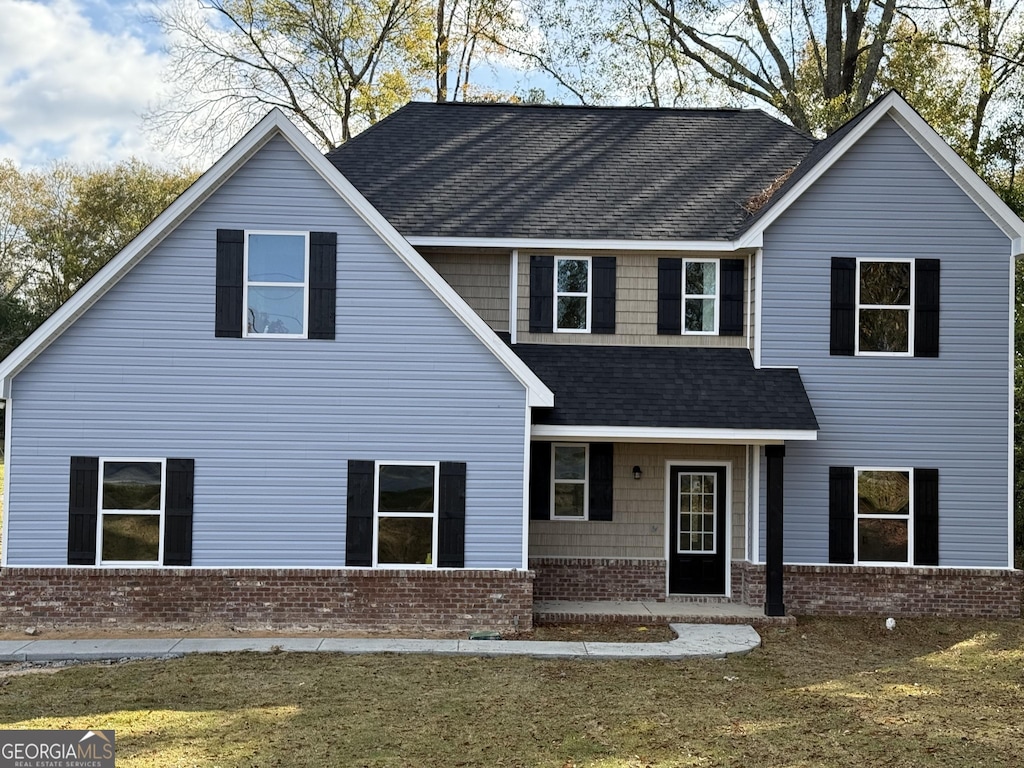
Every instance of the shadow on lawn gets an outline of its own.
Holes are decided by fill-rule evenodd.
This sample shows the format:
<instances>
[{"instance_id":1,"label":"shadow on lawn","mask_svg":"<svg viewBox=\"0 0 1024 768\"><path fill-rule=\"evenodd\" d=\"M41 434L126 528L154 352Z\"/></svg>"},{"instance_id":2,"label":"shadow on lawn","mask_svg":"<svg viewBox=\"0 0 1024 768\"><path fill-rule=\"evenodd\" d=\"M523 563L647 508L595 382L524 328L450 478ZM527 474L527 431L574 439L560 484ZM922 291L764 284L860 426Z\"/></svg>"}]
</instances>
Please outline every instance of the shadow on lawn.
<instances>
[{"instance_id":1,"label":"shadow on lawn","mask_svg":"<svg viewBox=\"0 0 1024 768\"><path fill-rule=\"evenodd\" d=\"M1022 733L1017 715L1023 706L1024 627L1020 621L898 620L895 631L885 631L882 619L817 620L764 631L765 645L746 657L682 662L447 658L432 656L229 655L69 669L56 674L8 678L0 690L0 722L14 727L113 728L118 732L119 765L324 766L594 766L600 768L655 765L844 766L1014 765Z\"/></svg>"}]
</instances>

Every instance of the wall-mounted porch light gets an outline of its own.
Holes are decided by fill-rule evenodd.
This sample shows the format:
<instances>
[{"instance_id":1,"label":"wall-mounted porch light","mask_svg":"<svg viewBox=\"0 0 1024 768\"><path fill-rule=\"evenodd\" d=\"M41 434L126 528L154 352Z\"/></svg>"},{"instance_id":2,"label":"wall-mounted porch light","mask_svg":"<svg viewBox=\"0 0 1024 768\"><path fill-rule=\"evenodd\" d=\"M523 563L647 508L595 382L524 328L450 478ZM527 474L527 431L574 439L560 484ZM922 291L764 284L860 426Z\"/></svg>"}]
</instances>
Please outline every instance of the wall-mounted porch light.
<instances>
[{"instance_id":1,"label":"wall-mounted porch light","mask_svg":"<svg viewBox=\"0 0 1024 768\"><path fill-rule=\"evenodd\" d=\"M642 476L642 470L638 465L633 467L632 472L635 480L640 480Z\"/></svg>"}]
</instances>

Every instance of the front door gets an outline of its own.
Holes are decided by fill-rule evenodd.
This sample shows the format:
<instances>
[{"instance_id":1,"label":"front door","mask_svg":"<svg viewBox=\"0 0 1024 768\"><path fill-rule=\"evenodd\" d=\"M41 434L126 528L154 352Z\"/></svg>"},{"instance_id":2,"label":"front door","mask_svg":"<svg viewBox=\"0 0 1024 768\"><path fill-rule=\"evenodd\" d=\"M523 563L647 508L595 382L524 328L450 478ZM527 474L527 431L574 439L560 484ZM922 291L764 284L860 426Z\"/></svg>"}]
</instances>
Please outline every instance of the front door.
<instances>
[{"instance_id":1,"label":"front door","mask_svg":"<svg viewBox=\"0 0 1024 768\"><path fill-rule=\"evenodd\" d=\"M710 594L721 595L725 594L726 542L726 467L669 466L669 592L673 594Z\"/></svg>"}]
</instances>

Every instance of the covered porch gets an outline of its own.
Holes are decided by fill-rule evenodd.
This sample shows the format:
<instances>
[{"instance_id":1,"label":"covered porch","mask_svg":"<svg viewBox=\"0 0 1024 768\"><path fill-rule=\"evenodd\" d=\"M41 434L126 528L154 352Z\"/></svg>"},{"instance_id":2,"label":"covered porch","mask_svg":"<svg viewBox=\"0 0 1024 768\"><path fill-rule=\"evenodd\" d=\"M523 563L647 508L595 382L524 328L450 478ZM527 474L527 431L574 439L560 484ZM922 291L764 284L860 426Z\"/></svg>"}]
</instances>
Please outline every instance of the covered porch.
<instances>
[{"instance_id":1,"label":"covered porch","mask_svg":"<svg viewBox=\"0 0 1024 768\"><path fill-rule=\"evenodd\" d=\"M533 594L539 617L573 615L563 604L586 605L580 616L650 621L656 618L721 620L733 611L747 624L752 616L785 616L782 564L785 442L816 439L817 424L797 370L755 369L747 349L639 348L526 345L514 348L556 394L554 408L533 410L528 565L536 574Z\"/></svg>"}]
</instances>

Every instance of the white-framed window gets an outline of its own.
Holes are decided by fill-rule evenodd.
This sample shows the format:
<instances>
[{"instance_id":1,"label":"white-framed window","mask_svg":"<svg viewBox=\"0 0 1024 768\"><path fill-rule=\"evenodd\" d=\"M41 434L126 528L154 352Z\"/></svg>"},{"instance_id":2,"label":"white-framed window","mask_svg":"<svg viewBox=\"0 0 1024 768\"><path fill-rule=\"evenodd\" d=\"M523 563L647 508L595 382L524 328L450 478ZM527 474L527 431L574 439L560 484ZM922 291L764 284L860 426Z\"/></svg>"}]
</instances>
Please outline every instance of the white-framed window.
<instances>
[{"instance_id":1,"label":"white-framed window","mask_svg":"<svg viewBox=\"0 0 1024 768\"><path fill-rule=\"evenodd\" d=\"M425 568L436 567L437 558L439 491L439 462L427 462L377 461L375 469L374 501L373 565Z\"/></svg>"},{"instance_id":2,"label":"white-framed window","mask_svg":"<svg viewBox=\"0 0 1024 768\"><path fill-rule=\"evenodd\" d=\"M308 328L309 276L309 232L246 231L244 251L243 308L244 337L306 338Z\"/></svg>"},{"instance_id":3,"label":"white-framed window","mask_svg":"<svg viewBox=\"0 0 1024 768\"><path fill-rule=\"evenodd\" d=\"M913 356L914 317L913 304L915 273L913 259L880 259L858 258L857 263L856 304L857 309L856 328L856 355L895 356Z\"/></svg>"},{"instance_id":4,"label":"white-framed window","mask_svg":"<svg viewBox=\"0 0 1024 768\"><path fill-rule=\"evenodd\" d=\"M589 444L554 443L552 447L552 502L551 519L580 520L587 520L589 515Z\"/></svg>"},{"instance_id":5,"label":"white-framed window","mask_svg":"<svg viewBox=\"0 0 1024 768\"><path fill-rule=\"evenodd\" d=\"M854 506L856 521L854 544L855 562L861 564L885 564L904 565L913 563L913 468L878 468L855 468Z\"/></svg>"},{"instance_id":6,"label":"white-framed window","mask_svg":"<svg viewBox=\"0 0 1024 768\"><path fill-rule=\"evenodd\" d=\"M99 465L97 539L97 549L100 564L132 566L157 565L163 563L164 515L166 500L166 460L153 458L100 458Z\"/></svg>"},{"instance_id":7,"label":"white-framed window","mask_svg":"<svg viewBox=\"0 0 1024 768\"><path fill-rule=\"evenodd\" d=\"M555 332L568 332L585 333L590 331L591 321L592 276L591 261L589 257L555 257L554 284Z\"/></svg>"},{"instance_id":8,"label":"white-framed window","mask_svg":"<svg viewBox=\"0 0 1024 768\"><path fill-rule=\"evenodd\" d=\"M719 259L684 259L682 266L682 321L681 326L683 334L713 335L718 333L719 270L720 264Z\"/></svg>"}]
</instances>

